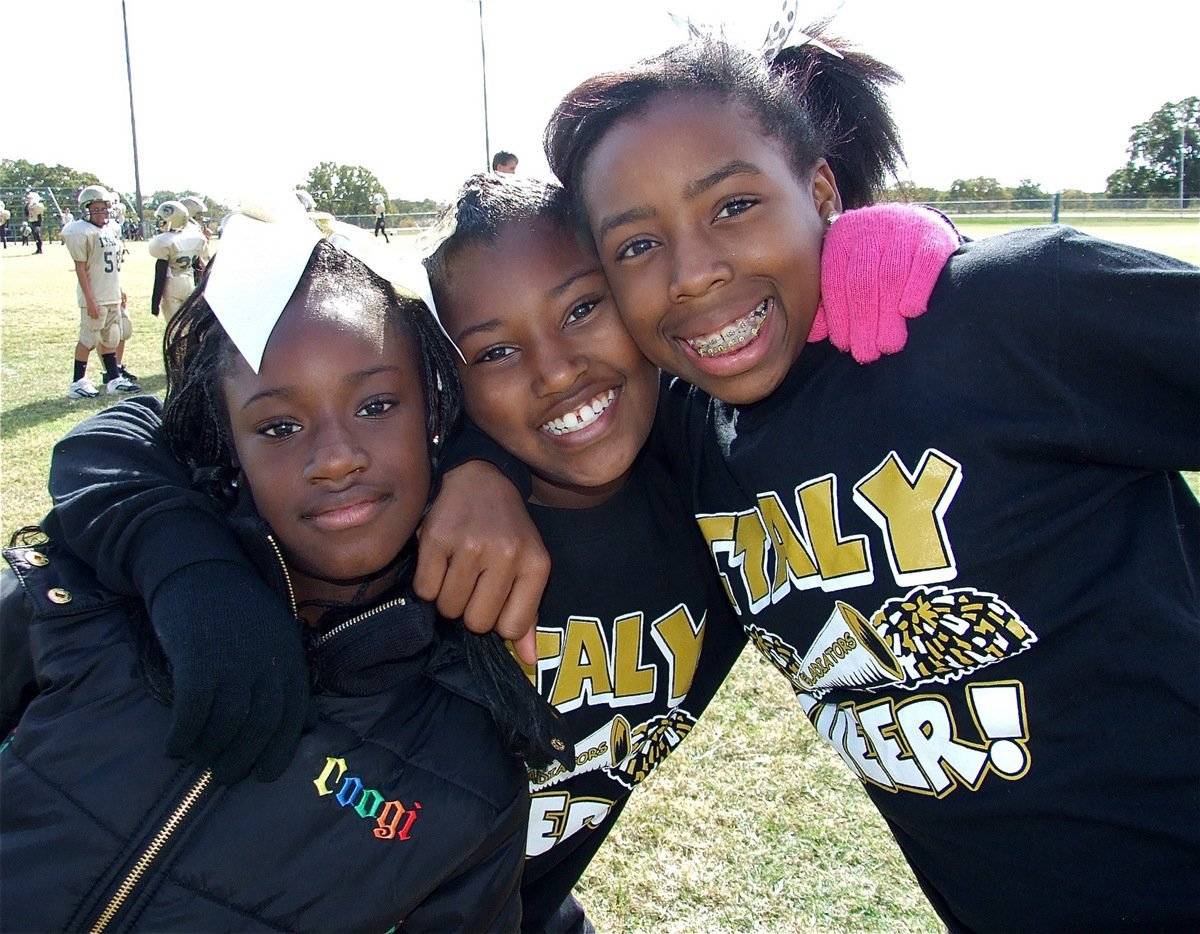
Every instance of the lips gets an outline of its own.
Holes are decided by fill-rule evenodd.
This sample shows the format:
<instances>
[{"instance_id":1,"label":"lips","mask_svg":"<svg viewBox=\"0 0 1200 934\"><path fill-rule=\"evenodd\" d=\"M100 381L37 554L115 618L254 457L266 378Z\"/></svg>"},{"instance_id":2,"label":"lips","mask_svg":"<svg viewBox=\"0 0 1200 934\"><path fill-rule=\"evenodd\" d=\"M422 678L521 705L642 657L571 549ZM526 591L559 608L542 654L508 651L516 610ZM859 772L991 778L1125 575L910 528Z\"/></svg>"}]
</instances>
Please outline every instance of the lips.
<instances>
[{"instance_id":1,"label":"lips","mask_svg":"<svg viewBox=\"0 0 1200 934\"><path fill-rule=\"evenodd\" d=\"M699 357L714 357L733 352L742 348L756 337L772 305L771 299L765 298L748 312L717 331L684 340Z\"/></svg>"},{"instance_id":2,"label":"lips","mask_svg":"<svg viewBox=\"0 0 1200 934\"><path fill-rule=\"evenodd\" d=\"M586 427L598 419L616 398L616 390L611 388L600 392L586 402L562 415L548 421L541 426L541 430L556 436L568 435Z\"/></svg>"},{"instance_id":3,"label":"lips","mask_svg":"<svg viewBox=\"0 0 1200 934\"><path fill-rule=\"evenodd\" d=\"M378 515L387 499L386 495L373 493L365 495L360 493L351 497L343 497L327 500L305 514L304 518L311 522L324 531L342 531L368 524Z\"/></svg>"}]
</instances>

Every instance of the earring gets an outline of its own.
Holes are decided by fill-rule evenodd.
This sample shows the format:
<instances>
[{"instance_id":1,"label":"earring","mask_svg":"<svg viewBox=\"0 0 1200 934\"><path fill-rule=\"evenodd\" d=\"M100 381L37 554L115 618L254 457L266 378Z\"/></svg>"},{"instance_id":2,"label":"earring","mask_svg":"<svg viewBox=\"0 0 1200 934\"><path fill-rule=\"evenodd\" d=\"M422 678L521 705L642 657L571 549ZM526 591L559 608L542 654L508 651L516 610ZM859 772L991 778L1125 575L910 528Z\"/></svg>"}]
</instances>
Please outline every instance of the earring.
<instances>
[{"instance_id":1,"label":"earring","mask_svg":"<svg viewBox=\"0 0 1200 934\"><path fill-rule=\"evenodd\" d=\"M824 221L826 228L831 227L840 215L837 211L831 210L824 216Z\"/></svg>"}]
</instances>

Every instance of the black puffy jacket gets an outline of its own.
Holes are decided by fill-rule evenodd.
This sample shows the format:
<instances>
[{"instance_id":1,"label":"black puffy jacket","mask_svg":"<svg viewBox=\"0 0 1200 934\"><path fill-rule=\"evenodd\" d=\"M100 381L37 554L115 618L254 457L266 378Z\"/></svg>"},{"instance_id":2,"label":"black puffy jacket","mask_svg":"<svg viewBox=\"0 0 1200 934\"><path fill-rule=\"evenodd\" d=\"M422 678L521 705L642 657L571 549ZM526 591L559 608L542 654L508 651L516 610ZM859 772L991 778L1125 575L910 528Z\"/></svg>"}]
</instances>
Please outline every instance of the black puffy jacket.
<instances>
[{"instance_id":1,"label":"black puffy jacket","mask_svg":"<svg viewBox=\"0 0 1200 934\"><path fill-rule=\"evenodd\" d=\"M0 752L0 929L5 931L92 930L228 931L268 930L375 931L516 929L521 921L519 895L528 804L524 766L506 751L489 712L475 700L460 641L440 640L418 658L397 661L388 640L388 603L321 648L320 670L339 671L339 650L363 661L351 678L318 694L319 724L302 738L297 755L282 777L270 784L247 780L229 788L215 783L208 771L164 754L171 711L147 689L144 616L139 605L104 589L85 566L61 549L49 545L5 550L11 568L0 573L0 696L5 740Z\"/></svg>"}]
</instances>

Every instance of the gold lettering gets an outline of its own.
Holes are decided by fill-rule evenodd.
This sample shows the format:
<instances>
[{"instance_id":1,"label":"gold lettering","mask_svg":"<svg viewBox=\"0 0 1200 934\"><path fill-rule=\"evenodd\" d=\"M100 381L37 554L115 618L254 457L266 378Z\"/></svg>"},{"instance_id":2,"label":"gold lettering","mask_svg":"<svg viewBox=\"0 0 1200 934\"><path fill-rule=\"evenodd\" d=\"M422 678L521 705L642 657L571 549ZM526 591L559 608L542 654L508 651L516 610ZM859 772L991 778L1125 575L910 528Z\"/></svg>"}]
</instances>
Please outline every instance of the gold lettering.
<instances>
[{"instance_id":1,"label":"gold lettering","mask_svg":"<svg viewBox=\"0 0 1200 934\"><path fill-rule=\"evenodd\" d=\"M817 479L797 489L796 498L804 520L812 550L815 554L820 576L825 582L854 577L871 573L865 536L842 537L837 516L836 493L833 476Z\"/></svg>"},{"instance_id":2,"label":"gold lettering","mask_svg":"<svg viewBox=\"0 0 1200 934\"><path fill-rule=\"evenodd\" d=\"M691 687L703 641L704 621L697 625L685 605L681 604L673 610L652 623L652 634L668 661L670 676L670 706L682 701Z\"/></svg>"},{"instance_id":3,"label":"gold lettering","mask_svg":"<svg viewBox=\"0 0 1200 934\"><path fill-rule=\"evenodd\" d=\"M931 449L926 451L912 478L895 453L891 452L877 468L855 486L855 501L885 534L885 542L896 582L906 585L944 581L955 576L954 560L943 518L958 488L962 474L961 465Z\"/></svg>"},{"instance_id":4,"label":"gold lettering","mask_svg":"<svg viewBox=\"0 0 1200 934\"><path fill-rule=\"evenodd\" d=\"M573 709L584 695L586 685L591 697L612 696L613 689L608 668L608 656L599 620L573 617L568 622L559 670L549 699L551 704L561 710Z\"/></svg>"},{"instance_id":5,"label":"gold lettering","mask_svg":"<svg viewBox=\"0 0 1200 934\"><path fill-rule=\"evenodd\" d=\"M656 672L654 664L642 665L643 614L637 613L618 618L615 622L614 690L617 698L626 699L638 697L649 698L653 696Z\"/></svg>"}]
</instances>

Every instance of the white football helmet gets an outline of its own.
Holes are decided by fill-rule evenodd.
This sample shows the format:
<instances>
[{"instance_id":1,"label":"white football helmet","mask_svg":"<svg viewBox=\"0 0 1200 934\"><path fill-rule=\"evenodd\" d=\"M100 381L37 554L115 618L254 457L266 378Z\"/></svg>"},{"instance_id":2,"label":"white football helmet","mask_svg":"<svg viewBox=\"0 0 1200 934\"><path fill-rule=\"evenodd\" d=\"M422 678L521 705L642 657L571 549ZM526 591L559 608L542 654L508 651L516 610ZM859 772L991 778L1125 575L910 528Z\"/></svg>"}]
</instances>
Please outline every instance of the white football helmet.
<instances>
[{"instance_id":1,"label":"white football helmet","mask_svg":"<svg viewBox=\"0 0 1200 934\"><path fill-rule=\"evenodd\" d=\"M312 212L316 210L316 205L315 201L309 192L299 189L295 191L296 197L306 212Z\"/></svg>"},{"instance_id":2,"label":"white football helmet","mask_svg":"<svg viewBox=\"0 0 1200 934\"><path fill-rule=\"evenodd\" d=\"M102 201L109 204L113 199L113 195L101 186L95 185L90 185L83 188L80 192L78 198L78 206L86 212L89 205L95 202Z\"/></svg>"},{"instance_id":3,"label":"white football helmet","mask_svg":"<svg viewBox=\"0 0 1200 934\"><path fill-rule=\"evenodd\" d=\"M28 206L41 202L41 198L39 193L35 191L28 191L25 196L25 204Z\"/></svg>"},{"instance_id":4,"label":"white football helmet","mask_svg":"<svg viewBox=\"0 0 1200 934\"><path fill-rule=\"evenodd\" d=\"M179 201L169 200L159 205L155 212L156 224L157 229L161 232L180 230L186 225L189 219L188 209Z\"/></svg>"},{"instance_id":5,"label":"white football helmet","mask_svg":"<svg viewBox=\"0 0 1200 934\"><path fill-rule=\"evenodd\" d=\"M375 207L382 207L386 201L381 193L377 193L371 196L371 204Z\"/></svg>"},{"instance_id":6,"label":"white football helmet","mask_svg":"<svg viewBox=\"0 0 1200 934\"><path fill-rule=\"evenodd\" d=\"M200 224L207 211L207 207L203 198L195 195L188 195L179 199L179 202L187 209L190 219Z\"/></svg>"},{"instance_id":7,"label":"white football helmet","mask_svg":"<svg viewBox=\"0 0 1200 934\"><path fill-rule=\"evenodd\" d=\"M122 201L118 199L114 199L111 206L110 213L111 218L119 223L124 222L125 212L125 207Z\"/></svg>"}]
</instances>

